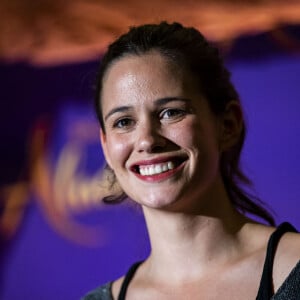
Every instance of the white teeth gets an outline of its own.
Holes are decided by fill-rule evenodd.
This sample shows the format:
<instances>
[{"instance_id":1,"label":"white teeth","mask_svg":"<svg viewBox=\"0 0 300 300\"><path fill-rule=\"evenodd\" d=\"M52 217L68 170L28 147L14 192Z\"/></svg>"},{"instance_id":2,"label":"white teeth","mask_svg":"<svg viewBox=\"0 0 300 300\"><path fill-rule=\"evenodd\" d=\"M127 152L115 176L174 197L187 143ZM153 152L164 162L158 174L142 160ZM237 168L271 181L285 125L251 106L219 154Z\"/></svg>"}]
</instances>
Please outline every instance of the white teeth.
<instances>
[{"instance_id":1,"label":"white teeth","mask_svg":"<svg viewBox=\"0 0 300 300\"><path fill-rule=\"evenodd\" d=\"M175 166L173 162L166 162L168 163L154 164L156 165L139 166L139 171L141 175L146 176L158 174L165 172L169 170L174 169Z\"/></svg>"},{"instance_id":2,"label":"white teeth","mask_svg":"<svg viewBox=\"0 0 300 300\"><path fill-rule=\"evenodd\" d=\"M171 169L169 170L174 169L174 167L175 167L173 162L168 162L168 169Z\"/></svg>"},{"instance_id":3,"label":"white teeth","mask_svg":"<svg viewBox=\"0 0 300 300\"><path fill-rule=\"evenodd\" d=\"M162 166L158 165L156 165L154 169L155 169L155 173L161 173L162 171Z\"/></svg>"}]
</instances>

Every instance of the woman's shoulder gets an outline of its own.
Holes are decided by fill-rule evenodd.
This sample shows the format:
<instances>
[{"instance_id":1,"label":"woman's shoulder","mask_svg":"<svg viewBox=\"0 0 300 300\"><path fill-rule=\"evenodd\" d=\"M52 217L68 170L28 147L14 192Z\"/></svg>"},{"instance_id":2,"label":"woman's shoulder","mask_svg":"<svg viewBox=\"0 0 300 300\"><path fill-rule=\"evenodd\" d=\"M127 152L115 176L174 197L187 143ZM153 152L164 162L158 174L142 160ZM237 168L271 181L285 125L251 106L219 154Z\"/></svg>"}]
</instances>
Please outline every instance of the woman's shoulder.
<instances>
[{"instance_id":1,"label":"woman's shoulder","mask_svg":"<svg viewBox=\"0 0 300 300\"><path fill-rule=\"evenodd\" d=\"M273 227L257 223L251 223L250 230L246 232L247 240L250 240L255 247L261 247L261 249L265 254L270 251L274 251L274 262L284 260L285 263L292 262L297 262L300 258L300 234L293 226L286 222L285 222L276 227Z\"/></svg>"},{"instance_id":2,"label":"woman's shoulder","mask_svg":"<svg viewBox=\"0 0 300 300\"><path fill-rule=\"evenodd\" d=\"M276 290L280 288L286 280L291 274L295 274L295 272L300 273L300 234L295 232L286 232L282 237L277 247L274 259L273 272L274 289Z\"/></svg>"},{"instance_id":3,"label":"woman's shoulder","mask_svg":"<svg viewBox=\"0 0 300 300\"><path fill-rule=\"evenodd\" d=\"M105 284L100 286L97 288L87 293L81 300L113 300L112 291L112 282L109 282Z\"/></svg>"}]
</instances>

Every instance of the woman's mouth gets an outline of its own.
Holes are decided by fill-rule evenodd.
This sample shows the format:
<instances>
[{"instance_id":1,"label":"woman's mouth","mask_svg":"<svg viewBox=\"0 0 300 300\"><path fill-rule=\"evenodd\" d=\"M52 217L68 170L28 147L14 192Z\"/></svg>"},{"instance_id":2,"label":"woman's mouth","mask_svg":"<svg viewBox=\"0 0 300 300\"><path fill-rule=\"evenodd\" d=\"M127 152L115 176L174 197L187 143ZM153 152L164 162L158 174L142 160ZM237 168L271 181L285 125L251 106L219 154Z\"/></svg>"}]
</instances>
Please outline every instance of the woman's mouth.
<instances>
[{"instance_id":1,"label":"woman's mouth","mask_svg":"<svg viewBox=\"0 0 300 300\"><path fill-rule=\"evenodd\" d=\"M162 179L173 175L183 164L186 160L186 158L172 158L172 159L159 162L155 163L154 161L148 162L143 162L136 164L131 168L132 170L139 178L148 180L155 179Z\"/></svg>"},{"instance_id":2,"label":"woman's mouth","mask_svg":"<svg viewBox=\"0 0 300 300\"><path fill-rule=\"evenodd\" d=\"M167 161L169 162L164 163L149 165L139 166L139 173L144 176L147 175L153 175L158 174L174 169L175 165L172 161Z\"/></svg>"}]
</instances>

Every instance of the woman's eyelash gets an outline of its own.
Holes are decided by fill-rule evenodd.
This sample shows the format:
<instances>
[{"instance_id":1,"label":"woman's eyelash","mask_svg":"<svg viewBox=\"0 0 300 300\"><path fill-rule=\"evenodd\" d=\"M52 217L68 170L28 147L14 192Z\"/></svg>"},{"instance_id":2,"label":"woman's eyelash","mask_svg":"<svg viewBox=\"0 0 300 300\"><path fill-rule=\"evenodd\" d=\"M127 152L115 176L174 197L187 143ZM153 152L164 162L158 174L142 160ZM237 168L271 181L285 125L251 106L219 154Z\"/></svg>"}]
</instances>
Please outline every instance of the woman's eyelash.
<instances>
[{"instance_id":1,"label":"woman's eyelash","mask_svg":"<svg viewBox=\"0 0 300 300\"><path fill-rule=\"evenodd\" d=\"M113 128L122 128L127 127L131 125L132 125L133 121L133 120L127 117L123 117L125 118L121 118L117 120L113 123Z\"/></svg>"},{"instance_id":2,"label":"woman's eyelash","mask_svg":"<svg viewBox=\"0 0 300 300\"><path fill-rule=\"evenodd\" d=\"M161 117L164 118L164 117L169 118L175 117L182 116L186 114L186 111L182 109L176 108L170 108L163 110L161 113Z\"/></svg>"}]
</instances>

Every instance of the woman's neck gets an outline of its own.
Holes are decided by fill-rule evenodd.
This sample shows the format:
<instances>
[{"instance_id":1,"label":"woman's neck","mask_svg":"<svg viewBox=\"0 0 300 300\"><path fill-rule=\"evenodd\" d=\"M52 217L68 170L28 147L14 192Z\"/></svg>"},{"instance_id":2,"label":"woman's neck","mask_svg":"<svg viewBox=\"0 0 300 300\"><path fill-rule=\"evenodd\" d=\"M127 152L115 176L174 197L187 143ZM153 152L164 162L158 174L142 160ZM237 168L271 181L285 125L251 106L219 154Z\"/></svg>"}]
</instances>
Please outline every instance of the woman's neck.
<instances>
[{"instance_id":1,"label":"woman's neck","mask_svg":"<svg viewBox=\"0 0 300 300\"><path fill-rule=\"evenodd\" d=\"M247 219L239 213L228 203L220 203L218 207L218 216L209 215L177 213L148 208L144 208L144 212L148 228L152 249L151 254L147 263L150 268L149 270L158 276L172 276L174 280L182 281L182 278L189 279L187 278L199 277L215 266L220 266L236 259L242 252L243 245L240 240L242 229L247 221Z\"/></svg>"}]
</instances>

